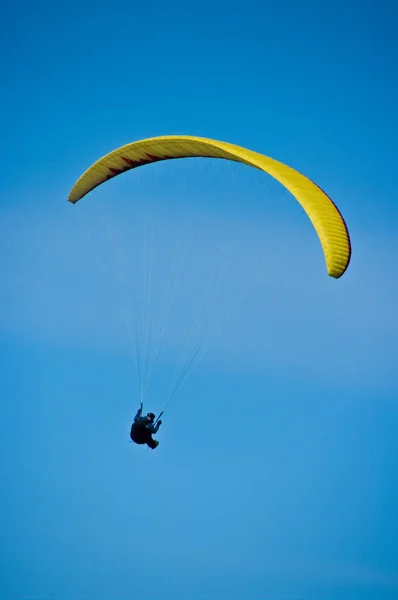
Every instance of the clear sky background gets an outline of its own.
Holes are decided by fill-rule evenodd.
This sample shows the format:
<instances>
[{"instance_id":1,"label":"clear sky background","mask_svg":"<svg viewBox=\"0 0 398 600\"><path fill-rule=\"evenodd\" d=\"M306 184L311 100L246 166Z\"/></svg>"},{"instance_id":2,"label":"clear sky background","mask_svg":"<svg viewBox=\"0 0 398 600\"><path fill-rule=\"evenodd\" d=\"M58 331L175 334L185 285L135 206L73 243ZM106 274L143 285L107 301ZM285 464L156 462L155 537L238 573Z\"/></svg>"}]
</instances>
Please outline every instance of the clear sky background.
<instances>
[{"instance_id":1,"label":"clear sky background","mask_svg":"<svg viewBox=\"0 0 398 600\"><path fill-rule=\"evenodd\" d=\"M1 20L0 177L0 377L1 393L0 598L58 600L188 600L387 600L398 598L398 440L397 198L398 12L396 3L363 0L248 2L225 1L128 3L72 2L13 3L3 7ZM228 162L204 160L171 161L148 166L110 181L75 206L65 202L72 184L92 162L118 146L144 137L177 133L204 136L236 143L279 159L311 177L332 197L348 222L353 250L351 265L341 280L328 279L318 238L296 200L264 174ZM145 408L159 412L180 369L187 342L191 358L198 347L208 350L166 412L155 452L129 443L129 427L138 403L133 324L140 323L141 343L153 365ZM166 319L159 321L165 297L173 299ZM150 296L145 294L145 274L151 273ZM220 324L223 333L209 343ZM175 295L165 293L175 283Z\"/></svg>"}]
</instances>

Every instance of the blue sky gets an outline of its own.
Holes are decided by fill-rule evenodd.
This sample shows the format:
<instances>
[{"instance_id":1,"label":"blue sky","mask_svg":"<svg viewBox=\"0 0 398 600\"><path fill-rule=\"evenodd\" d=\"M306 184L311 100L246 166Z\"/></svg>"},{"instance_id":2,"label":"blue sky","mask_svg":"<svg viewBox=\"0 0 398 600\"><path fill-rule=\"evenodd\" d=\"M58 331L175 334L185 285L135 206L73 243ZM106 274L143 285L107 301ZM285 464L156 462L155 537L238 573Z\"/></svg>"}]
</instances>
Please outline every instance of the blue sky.
<instances>
[{"instance_id":1,"label":"blue sky","mask_svg":"<svg viewBox=\"0 0 398 600\"><path fill-rule=\"evenodd\" d=\"M19 3L3 11L0 32L3 91L0 100L1 139L0 222L1 273L0 284L1 425L0 446L2 460L0 597L9 599L116 600L156 596L158 600L322 600L393 599L398 593L397 455L398 337L396 146L397 132L397 9L393 2L338 0L331 5L313 2L214 2L195 4L174 1L112 6L105 2ZM279 159L311 177L334 199L347 221L353 244L352 264L341 280L328 279L319 243L308 219L292 197L263 174L239 165L207 160L174 161L149 166L114 179L74 206L65 201L74 181L97 158L123 144L148 136L175 133L198 135L234 142ZM207 351L167 410L155 453L132 445L127 436L137 402L134 324L138 322L153 372L147 389L147 409L161 410L188 345L188 359L199 346ZM159 321L165 297L172 299L166 320ZM150 296L144 294L145 274L151 272ZM223 332L210 345L220 324Z\"/></svg>"}]
</instances>

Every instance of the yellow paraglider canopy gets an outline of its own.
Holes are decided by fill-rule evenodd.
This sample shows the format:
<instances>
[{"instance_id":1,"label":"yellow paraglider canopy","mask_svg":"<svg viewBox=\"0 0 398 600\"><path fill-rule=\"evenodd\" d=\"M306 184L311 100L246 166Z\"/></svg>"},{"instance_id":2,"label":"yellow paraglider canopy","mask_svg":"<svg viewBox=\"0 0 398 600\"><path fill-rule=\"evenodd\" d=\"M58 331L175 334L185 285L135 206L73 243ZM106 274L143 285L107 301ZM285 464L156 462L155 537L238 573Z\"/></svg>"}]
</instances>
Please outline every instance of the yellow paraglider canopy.
<instances>
[{"instance_id":1,"label":"yellow paraglider canopy","mask_svg":"<svg viewBox=\"0 0 398 600\"><path fill-rule=\"evenodd\" d=\"M191 136L179 136L174 135L150 138L128 144L117 149L98 160L81 176L73 187L68 198L70 202L75 203L100 184L128 170L162 160L191 157L221 158L238 162L260 169L273 177L289 190L301 205L310 219L319 237L324 253L328 274L335 278L341 277L349 265L351 254L351 247L349 235L345 222L336 206L326 193L307 177L287 165L259 153L225 142Z\"/></svg>"}]
</instances>

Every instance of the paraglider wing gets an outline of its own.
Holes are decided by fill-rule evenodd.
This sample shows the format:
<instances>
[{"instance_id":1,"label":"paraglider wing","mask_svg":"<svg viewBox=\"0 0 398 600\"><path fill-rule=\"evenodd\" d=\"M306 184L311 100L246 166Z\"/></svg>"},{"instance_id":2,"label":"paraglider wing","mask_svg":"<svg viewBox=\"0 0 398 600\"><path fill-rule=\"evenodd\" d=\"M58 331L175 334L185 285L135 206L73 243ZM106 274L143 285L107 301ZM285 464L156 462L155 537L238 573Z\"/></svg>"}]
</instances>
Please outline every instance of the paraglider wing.
<instances>
[{"instance_id":1,"label":"paraglider wing","mask_svg":"<svg viewBox=\"0 0 398 600\"><path fill-rule=\"evenodd\" d=\"M118 175L134 168L159 161L178 158L197 157L218 158L236 161L261 170L272 176L288 189L301 205L310 219L318 235L324 253L328 274L335 278L341 277L349 265L351 254L351 247L349 235L345 222L338 209L326 193L307 177L285 164L261 154L226 142L191 136L161 136L131 143L121 147L106 155L91 166L79 179L73 187L67 199L74 204L97 186Z\"/></svg>"}]
</instances>

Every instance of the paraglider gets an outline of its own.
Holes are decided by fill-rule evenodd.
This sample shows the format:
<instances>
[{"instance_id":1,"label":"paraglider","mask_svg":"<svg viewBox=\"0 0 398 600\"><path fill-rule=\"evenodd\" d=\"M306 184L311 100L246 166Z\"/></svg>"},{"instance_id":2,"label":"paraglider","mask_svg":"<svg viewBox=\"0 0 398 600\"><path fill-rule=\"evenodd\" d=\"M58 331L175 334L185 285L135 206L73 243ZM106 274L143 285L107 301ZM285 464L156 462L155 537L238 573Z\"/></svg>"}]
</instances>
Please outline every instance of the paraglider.
<instances>
[{"instance_id":1,"label":"paraglider","mask_svg":"<svg viewBox=\"0 0 398 600\"><path fill-rule=\"evenodd\" d=\"M107 154L87 169L77 181L69 193L68 201L74 204L98 186L118 175L135 168L161 161L182 158L196 157L222 159L237 162L257 169L266 173L275 179L289 191L301 205L311 222L317 234L323 251L328 275L336 279L341 277L347 269L351 259L351 242L346 224L338 208L325 192L309 178L285 164L266 156L230 143L192 136L169 135L145 139L125 145ZM130 430L131 440L138 444L145 444L154 450L160 443L151 436L157 432L162 422L158 419L164 412L165 407L156 421L153 412L142 417L142 401ZM166 407L191 371L199 356L203 355L202 347L194 353L192 360L188 358L176 380L176 384L166 402ZM141 382L141 399L145 389Z\"/></svg>"},{"instance_id":2,"label":"paraglider","mask_svg":"<svg viewBox=\"0 0 398 600\"><path fill-rule=\"evenodd\" d=\"M155 424L155 414L150 412L146 416L142 416L142 402L134 418L134 421L131 427L130 436L131 440L137 444L146 444L149 448L154 449L159 445L159 441L153 439L151 435L156 434L162 422L159 418Z\"/></svg>"}]
</instances>

